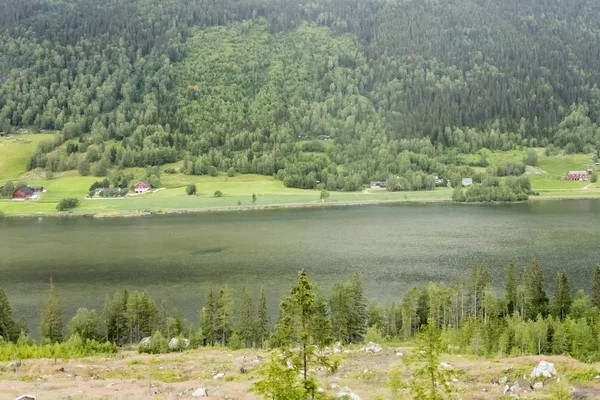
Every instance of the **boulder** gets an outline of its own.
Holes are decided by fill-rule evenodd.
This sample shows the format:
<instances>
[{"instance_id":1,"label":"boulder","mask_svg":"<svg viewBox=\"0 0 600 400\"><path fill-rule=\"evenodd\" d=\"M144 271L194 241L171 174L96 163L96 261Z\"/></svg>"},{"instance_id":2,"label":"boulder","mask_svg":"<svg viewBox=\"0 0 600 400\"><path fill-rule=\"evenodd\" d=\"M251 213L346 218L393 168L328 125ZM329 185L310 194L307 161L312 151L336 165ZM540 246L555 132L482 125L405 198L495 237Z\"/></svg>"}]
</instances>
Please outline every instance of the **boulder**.
<instances>
[{"instance_id":1,"label":"boulder","mask_svg":"<svg viewBox=\"0 0 600 400\"><path fill-rule=\"evenodd\" d=\"M168 345L170 349L174 349L180 346L179 339L177 338L172 338L169 342L169 344ZM190 341L187 339L183 339L183 346L184 348L188 348L190 344Z\"/></svg>"},{"instance_id":2,"label":"boulder","mask_svg":"<svg viewBox=\"0 0 600 400\"><path fill-rule=\"evenodd\" d=\"M213 378L215 380L219 379L224 377L226 375L223 373L218 373L214 375Z\"/></svg>"},{"instance_id":3,"label":"boulder","mask_svg":"<svg viewBox=\"0 0 600 400\"><path fill-rule=\"evenodd\" d=\"M500 383L498 384L506 384L508 382L508 378L506 376L502 376L504 377L500 378L498 382Z\"/></svg>"},{"instance_id":4,"label":"boulder","mask_svg":"<svg viewBox=\"0 0 600 400\"><path fill-rule=\"evenodd\" d=\"M452 369L453 367L450 363L442 362L438 365L442 368L445 369Z\"/></svg>"},{"instance_id":5,"label":"boulder","mask_svg":"<svg viewBox=\"0 0 600 400\"><path fill-rule=\"evenodd\" d=\"M357 394L353 393L349 387L344 387L338 392L337 396L338 398L350 400L361 400L361 399Z\"/></svg>"},{"instance_id":6,"label":"boulder","mask_svg":"<svg viewBox=\"0 0 600 400\"><path fill-rule=\"evenodd\" d=\"M531 378L536 378L542 376L549 378L556 375L557 373L554 364L546 361L540 361L540 362L537 367L534 368L531 374Z\"/></svg>"},{"instance_id":7,"label":"boulder","mask_svg":"<svg viewBox=\"0 0 600 400\"><path fill-rule=\"evenodd\" d=\"M341 353L341 349L342 345L340 342L338 342L334 344L333 351L334 354Z\"/></svg>"},{"instance_id":8,"label":"boulder","mask_svg":"<svg viewBox=\"0 0 600 400\"><path fill-rule=\"evenodd\" d=\"M151 344L151 337L144 337L139 343L139 345L144 346L150 346Z\"/></svg>"},{"instance_id":9,"label":"boulder","mask_svg":"<svg viewBox=\"0 0 600 400\"><path fill-rule=\"evenodd\" d=\"M507 385L505 385L503 392L504 396L505 395L510 391L510 387L507 383Z\"/></svg>"},{"instance_id":10,"label":"boulder","mask_svg":"<svg viewBox=\"0 0 600 400\"><path fill-rule=\"evenodd\" d=\"M368 345L362 348L363 351L374 353L378 353L378 352L382 351L382 347L375 343L371 342L369 342Z\"/></svg>"},{"instance_id":11,"label":"boulder","mask_svg":"<svg viewBox=\"0 0 600 400\"><path fill-rule=\"evenodd\" d=\"M543 382L536 382L535 384L534 382L533 389L537 390L542 389L544 385L543 386Z\"/></svg>"},{"instance_id":12,"label":"boulder","mask_svg":"<svg viewBox=\"0 0 600 400\"><path fill-rule=\"evenodd\" d=\"M197 390L192 393L192 397L206 397L208 396L206 390L203 388L198 388Z\"/></svg>"},{"instance_id":13,"label":"boulder","mask_svg":"<svg viewBox=\"0 0 600 400\"><path fill-rule=\"evenodd\" d=\"M33 395L23 395L18 397L14 400L36 400L36 397Z\"/></svg>"}]
</instances>

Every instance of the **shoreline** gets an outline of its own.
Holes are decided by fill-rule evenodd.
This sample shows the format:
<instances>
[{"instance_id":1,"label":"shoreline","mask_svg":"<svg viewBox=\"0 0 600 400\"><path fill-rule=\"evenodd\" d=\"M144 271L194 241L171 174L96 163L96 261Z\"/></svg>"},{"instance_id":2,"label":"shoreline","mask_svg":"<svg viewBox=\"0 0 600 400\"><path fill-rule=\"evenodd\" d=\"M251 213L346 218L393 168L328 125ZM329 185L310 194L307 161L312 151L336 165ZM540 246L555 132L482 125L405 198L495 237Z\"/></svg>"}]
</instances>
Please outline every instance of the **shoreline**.
<instances>
[{"instance_id":1,"label":"shoreline","mask_svg":"<svg viewBox=\"0 0 600 400\"><path fill-rule=\"evenodd\" d=\"M329 208L401 204L446 204L475 205L490 204L494 205L505 204L513 204L513 202L471 202L461 203L453 202L451 198L436 198L430 199L424 198L420 199L368 200L352 200L328 202L323 203L319 202L278 203L261 205L245 206L230 206L168 209L98 212L73 211L69 212L41 213L43 212L16 214L4 214L0 219L54 218L95 218L99 219L128 218L162 215L183 215L213 213L244 212L255 211L283 210L300 209ZM525 203L529 201L588 200L600 200L600 195L592 195L590 196L530 196L529 200L517 203Z\"/></svg>"}]
</instances>

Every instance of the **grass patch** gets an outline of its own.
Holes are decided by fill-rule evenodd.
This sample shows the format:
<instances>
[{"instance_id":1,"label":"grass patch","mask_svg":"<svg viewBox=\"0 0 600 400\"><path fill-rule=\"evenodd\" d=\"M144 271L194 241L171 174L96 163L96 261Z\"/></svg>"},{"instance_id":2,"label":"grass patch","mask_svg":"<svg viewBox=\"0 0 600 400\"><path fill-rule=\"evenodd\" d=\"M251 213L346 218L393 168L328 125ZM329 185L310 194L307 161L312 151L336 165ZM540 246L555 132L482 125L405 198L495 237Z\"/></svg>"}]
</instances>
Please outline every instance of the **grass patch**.
<instances>
[{"instance_id":1,"label":"grass patch","mask_svg":"<svg viewBox=\"0 0 600 400\"><path fill-rule=\"evenodd\" d=\"M47 140L52 138L53 134L14 134L6 138L0 138L0 182L12 179L18 179L26 170L27 163L41 141Z\"/></svg>"}]
</instances>

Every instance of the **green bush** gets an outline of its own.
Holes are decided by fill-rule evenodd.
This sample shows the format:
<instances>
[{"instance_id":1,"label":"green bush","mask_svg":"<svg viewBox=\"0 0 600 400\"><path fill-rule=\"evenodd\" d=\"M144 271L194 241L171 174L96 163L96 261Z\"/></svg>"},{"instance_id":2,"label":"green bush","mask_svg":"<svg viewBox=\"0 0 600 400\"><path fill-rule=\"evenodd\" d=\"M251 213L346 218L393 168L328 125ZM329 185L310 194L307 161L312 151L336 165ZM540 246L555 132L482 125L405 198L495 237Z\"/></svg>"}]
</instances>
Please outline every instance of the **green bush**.
<instances>
[{"instance_id":1,"label":"green bush","mask_svg":"<svg viewBox=\"0 0 600 400\"><path fill-rule=\"evenodd\" d=\"M0 342L0 361L9 361L15 359L50 358L78 358L87 357L95 355L105 355L117 353L117 348L114 344L107 342L102 343L94 340L84 340L77 334L72 335L66 342L58 343L50 343L36 344L27 336L22 333L16 344L8 342Z\"/></svg>"},{"instance_id":2,"label":"green bush","mask_svg":"<svg viewBox=\"0 0 600 400\"><path fill-rule=\"evenodd\" d=\"M598 181L598 177L597 173L594 172L591 176L590 178L590 182L592 183L596 183Z\"/></svg>"},{"instance_id":3,"label":"green bush","mask_svg":"<svg viewBox=\"0 0 600 400\"><path fill-rule=\"evenodd\" d=\"M215 197L223 197L223 193L219 190L216 190L218 191L215 191L214 196Z\"/></svg>"},{"instance_id":4,"label":"green bush","mask_svg":"<svg viewBox=\"0 0 600 400\"><path fill-rule=\"evenodd\" d=\"M197 192L197 188L195 184L191 184L186 187L186 191L187 195L195 195Z\"/></svg>"},{"instance_id":5,"label":"green bush","mask_svg":"<svg viewBox=\"0 0 600 400\"><path fill-rule=\"evenodd\" d=\"M60 201L57 206L57 210L60 211L65 211L74 208L79 204L79 200L75 198L67 198L60 200Z\"/></svg>"}]
</instances>

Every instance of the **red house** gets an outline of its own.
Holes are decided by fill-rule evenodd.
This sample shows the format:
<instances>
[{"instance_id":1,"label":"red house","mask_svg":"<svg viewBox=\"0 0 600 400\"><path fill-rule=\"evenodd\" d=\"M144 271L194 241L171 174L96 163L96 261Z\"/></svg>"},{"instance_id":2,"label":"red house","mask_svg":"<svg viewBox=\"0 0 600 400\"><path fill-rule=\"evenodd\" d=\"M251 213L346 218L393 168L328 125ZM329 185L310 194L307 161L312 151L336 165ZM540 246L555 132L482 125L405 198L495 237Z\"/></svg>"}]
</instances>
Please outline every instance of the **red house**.
<instances>
[{"instance_id":1,"label":"red house","mask_svg":"<svg viewBox=\"0 0 600 400\"><path fill-rule=\"evenodd\" d=\"M149 189L150 191L151 186L148 182L143 181L138 183L135 186L135 193L146 193Z\"/></svg>"},{"instance_id":2,"label":"red house","mask_svg":"<svg viewBox=\"0 0 600 400\"><path fill-rule=\"evenodd\" d=\"M573 181L587 181L590 175L588 171L569 171L567 174L567 179Z\"/></svg>"},{"instance_id":3,"label":"red house","mask_svg":"<svg viewBox=\"0 0 600 400\"><path fill-rule=\"evenodd\" d=\"M13 193L13 198L16 199L27 199L33 196L34 192L31 188L27 187L22 187L18 189Z\"/></svg>"}]
</instances>

